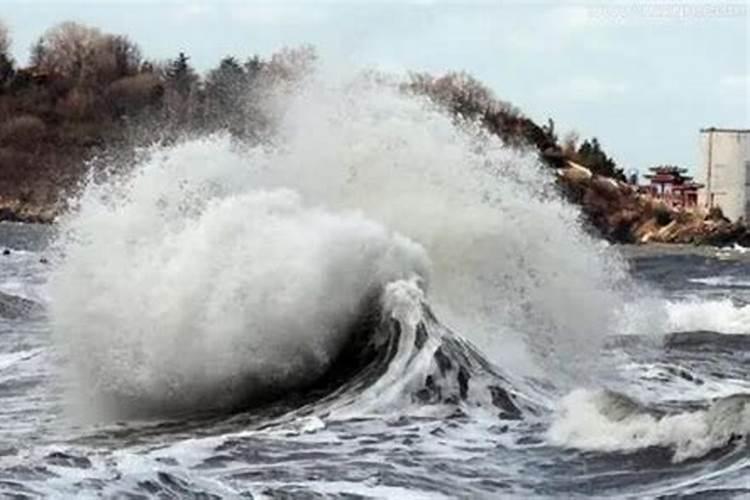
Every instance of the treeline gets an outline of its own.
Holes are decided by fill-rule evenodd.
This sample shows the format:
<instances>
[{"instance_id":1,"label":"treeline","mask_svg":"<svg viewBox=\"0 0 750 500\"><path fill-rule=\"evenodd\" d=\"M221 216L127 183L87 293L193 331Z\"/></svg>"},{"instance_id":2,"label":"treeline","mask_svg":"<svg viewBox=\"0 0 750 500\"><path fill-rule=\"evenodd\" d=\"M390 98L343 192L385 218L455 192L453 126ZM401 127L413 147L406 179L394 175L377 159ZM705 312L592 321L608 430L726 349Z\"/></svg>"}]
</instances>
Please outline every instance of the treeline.
<instances>
[{"instance_id":1,"label":"treeline","mask_svg":"<svg viewBox=\"0 0 750 500\"><path fill-rule=\"evenodd\" d=\"M272 131L272 124L264 109L267 90L295 80L310 70L315 61L315 52L309 47L281 51L267 59L224 57L216 67L201 76L192 66L189 55L180 52L168 61L154 61L145 58L137 44L126 36L104 33L97 29L72 22L65 22L50 28L33 44L28 67L19 67L10 56L11 39L7 29L0 21L0 206L9 199L32 205L53 205L61 193L74 187L84 173L89 159L115 151L130 151L135 146L156 141L170 142L184 135L226 130L241 140L260 141ZM622 173L595 140L560 144L552 122L540 127L511 105L496 99L488 89L465 73L451 73L438 79L424 74L413 75L402 90L426 95L461 117L478 119L510 146L534 146L549 164L558 165L566 158L574 159L600 174L621 177Z\"/></svg>"},{"instance_id":2,"label":"treeline","mask_svg":"<svg viewBox=\"0 0 750 500\"><path fill-rule=\"evenodd\" d=\"M479 119L488 130L502 139L507 145L521 147L529 144L537 149L542 159L553 166L562 166L565 160L572 160L590 169L593 173L626 181L624 173L602 148L597 138L580 141L576 133L570 133L561 141L556 133L554 121L549 119L547 124L541 126L522 114L516 107L495 97L492 91L471 76L465 73L450 73L441 77L434 77L428 74L413 74L410 82L404 86L407 90L426 95L451 110L456 116L471 119Z\"/></svg>"},{"instance_id":3,"label":"treeline","mask_svg":"<svg viewBox=\"0 0 750 500\"><path fill-rule=\"evenodd\" d=\"M189 56L183 53L168 61L153 61L144 58L137 44L125 36L104 33L97 29L72 22L66 22L50 28L32 46L29 66L21 68L10 57L10 35L0 23L0 199L19 199L25 202L43 204L54 203L60 191L74 187L86 169L87 159L112 151L128 151L121 147L158 141L168 142L189 133L198 134L226 129L239 138L257 140L269 130L262 110L263 90L280 81L289 81L308 69L316 57L310 48L281 51L265 61L256 56L242 61L233 57L222 58L217 67L200 76L191 64Z\"/></svg>"}]
</instances>

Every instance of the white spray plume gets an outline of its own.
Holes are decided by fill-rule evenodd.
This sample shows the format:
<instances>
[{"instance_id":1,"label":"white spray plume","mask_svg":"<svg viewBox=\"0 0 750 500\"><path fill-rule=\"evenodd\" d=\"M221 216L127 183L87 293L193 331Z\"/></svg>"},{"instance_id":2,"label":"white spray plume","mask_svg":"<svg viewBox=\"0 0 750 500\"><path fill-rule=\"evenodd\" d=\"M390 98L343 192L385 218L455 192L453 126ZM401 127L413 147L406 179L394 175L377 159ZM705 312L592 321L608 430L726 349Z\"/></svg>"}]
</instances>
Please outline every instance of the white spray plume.
<instances>
[{"instance_id":1,"label":"white spray plume","mask_svg":"<svg viewBox=\"0 0 750 500\"><path fill-rule=\"evenodd\" d=\"M62 222L61 255L51 283L53 326L61 346L68 350L81 391L102 407L102 393L116 398L118 407L178 409L244 403L261 394L293 388L318 376L340 349L346 329L366 294L392 280L417 275L430 278L430 301L449 325L474 341L496 362L510 361L512 340L521 334L548 366L573 378L584 373L603 336L613 329L621 299L613 289L626 276L622 264L581 230L577 211L554 193L552 173L531 155L509 150L474 127L457 127L453 119L418 98L402 95L390 86L357 81L344 86L308 84L285 101L276 146L240 147L225 136L213 136L154 151L125 181L90 185L79 201L79 208Z\"/></svg>"}]
</instances>

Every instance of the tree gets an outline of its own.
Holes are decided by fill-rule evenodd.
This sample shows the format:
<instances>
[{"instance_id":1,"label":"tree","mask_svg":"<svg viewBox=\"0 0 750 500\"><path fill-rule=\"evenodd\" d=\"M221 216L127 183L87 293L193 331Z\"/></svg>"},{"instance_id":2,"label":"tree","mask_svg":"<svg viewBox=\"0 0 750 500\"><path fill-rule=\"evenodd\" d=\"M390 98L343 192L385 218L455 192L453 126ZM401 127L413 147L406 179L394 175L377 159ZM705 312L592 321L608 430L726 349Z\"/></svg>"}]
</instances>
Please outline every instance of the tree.
<instances>
[{"instance_id":1,"label":"tree","mask_svg":"<svg viewBox=\"0 0 750 500\"><path fill-rule=\"evenodd\" d=\"M590 140L585 140L580 146L576 153L575 158L578 162L590 169L594 173L605 176L619 179L624 181L625 177L622 169L617 168L615 161L611 158L603 151L597 138L595 136Z\"/></svg>"},{"instance_id":2,"label":"tree","mask_svg":"<svg viewBox=\"0 0 750 500\"><path fill-rule=\"evenodd\" d=\"M56 74L71 79L78 79L93 65L97 49L103 40L103 35L98 29L89 27L72 21L67 21L50 28L38 41L32 49L32 64L42 71Z\"/></svg>"},{"instance_id":3,"label":"tree","mask_svg":"<svg viewBox=\"0 0 750 500\"><path fill-rule=\"evenodd\" d=\"M94 57L91 77L96 79L101 83L108 83L121 78L135 75L139 72L141 61L141 53L139 47L125 36L121 35L105 35L96 42L94 49Z\"/></svg>"},{"instance_id":4,"label":"tree","mask_svg":"<svg viewBox=\"0 0 750 500\"><path fill-rule=\"evenodd\" d=\"M234 57L229 56L221 60L219 66L208 73L206 80L206 88L207 94L214 97L219 100L223 98L230 97L243 87L245 83L246 75L243 68Z\"/></svg>"},{"instance_id":5,"label":"tree","mask_svg":"<svg viewBox=\"0 0 750 500\"><path fill-rule=\"evenodd\" d=\"M263 63L257 55L247 59L243 66L248 80L252 80L261 72L263 68Z\"/></svg>"},{"instance_id":6,"label":"tree","mask_svg":"<svg viewBox=\"0 0 750 500\"><path fill-rule=\"evenodd\" d=\"M428 74L412 74L410 88L413 92L426 95L436 102L446 107L456 114L471 119L478 117L501 114L510 117L517 117L520 113L509 104L496 98L491 90L466 72L451 72L437 79Z\"/></svg>"},{"instance_id":7,"label":"tree","mask_svg":"<svg viewBox=\"0 0 750 500\"><path fill-rule=\"evenodd\" d=\"M189 64L189 57L181 51L175 60L169 62L166 69L166 74L168 87L176 91L182 98L187 98L194 86L198 81L198 77L195 71Z\"/></svg>"},{"instance_id":8,"label":"tree","mask_svg":"<svg viewBox=\"0 0 750 500\"><path fill-rule=\"evenodd\" d=\"M10 32L6 24L0 18L0 54L7 56L9 59L9 53L11 42Z\"/></svg>"},{"instance_id":9,"label":"tree","mask_svg":"<svg viewBox=\"0 0 750 500\"><path fill-rule=\"evenodd\" d=\"M33 67L39 67L43 64L43 60L45 56L45 52L46 50L43 37L39 37L32 45L30 48L30 65Z\"/></svg>"},{"instance_id":10,"label":"tree","mask_svg":"<svg viewBox=\"0 0 750 500\"><path fill-rule=\"evenodd\" d=\"M115 81L109 85L106 94L106 101L112 110L114 116L118 118L125 116L136 116L142 111L151 107L157 107L163 91L162 85L157 76L151 73L146 72L135 75L124 77Z\"/></svg>"},{"instance_id":11,"label":"tree","mask_svg":"<svg viewBox=\"0 0 750 500\"><path fill-rule=\"evenodd\" d=\"M312 72L317 60L317 54L315 50L312 46L307 45L295 48L290 48L286 47L275 53L271 57L270 61L263 65L263 73L269 85L294 82L299 80Z\"/></svg>"},{"instance_id":12,"label":"tree","mask_svg":"<svg viewBox=\"0 0 750 500\"><path fill-rule=\"evenodd\" d=\"M543 132L547 137L548 140L552 143L558 143L558 138L556 133L554 120L552 118L548 118L547 125L542 125L541 128Z\"/></svg>"},{"instance_id":13,"label":"tree","mask_svg":"<svg viewBox=\"0 0 750 500\"><path fill-rule=\"evenodd\" d=\"M211 70L207 76L205 86L207 117L209 126L227 128L237 133L241 133L245 120L245 104L248 91L248 83L249 79L242 65L233 57L224 57L216 69Z\"/></svg>"},{"instance_id":14,"label":"tree","mask_svg":"<svg viewBox=\"0 0 750 500\"><path fill-rule=\"evenodd\" d=\"M13 77L15 72L14 69L13 61L9 53L11 42L9 31L6 25L0 19L0 93L5 86Z\"/></svg>"},{"instance_id":15,"label":"tree","mask_svg":"<svg viewBox=\"0 0 750 500\"><path fill-rule=\"evenodd\" d=\"M13 62L5 53L0 53L0 92L2 91L6 84L12 80L15 73Z\"/></svg>"},{"instance_id":16,"label":"tree","mask_svg":"<svg viewBox=\"0 0 750 500\"><path fill-rule=\"evenodd\" d=\"M167 62L160 72L163 78L164 88L163 110L166 123L178 129L189 127L195 127L200 128L200 122L202 118L202 97L199 86L200 79L195 71L189 63L189 57L181 51L177 58Z\"/></svg>"},{"instance_id":17,"label":"tree","mask_svg":"<svg viewBox=\"0 0 750 500\"><path fill-rule=\"evenodd\" d=\"M402 90L429 97L432 101L451 112L457 120L480 124L488 131L499 138L508 146L520 148L531 146L536 148L541 158L549 165L556 166L560 165L561 157L555 134L553 121L549 122L547 128L541 127L524 115L516 108L507 102L497 99L492 91L470 75L464 72L452 72L438 78L433 77L428 74L411 74L411 81L402 86Z\"/></svg>"}]
</instances>

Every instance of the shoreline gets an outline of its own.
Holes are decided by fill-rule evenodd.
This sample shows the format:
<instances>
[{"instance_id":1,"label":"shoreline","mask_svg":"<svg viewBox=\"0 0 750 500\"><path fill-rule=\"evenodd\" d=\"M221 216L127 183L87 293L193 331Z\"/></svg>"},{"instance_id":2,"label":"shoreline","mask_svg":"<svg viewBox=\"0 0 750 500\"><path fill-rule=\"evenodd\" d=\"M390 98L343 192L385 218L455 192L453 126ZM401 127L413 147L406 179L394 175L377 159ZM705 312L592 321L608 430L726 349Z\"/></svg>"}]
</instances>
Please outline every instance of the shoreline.
<instances>
[{"instance_id":1,"label":"shoreline","mask_svg":"<svg viewBox=\"0 0 750 500\"><path fill-rule=\"evenodd\" d=\"M45 204L44 205L29 203L24 203L19 200L0 200L0 222L4 222L49 225L54 223L61 211L58 206Z\"/></svg>"},{"instance_id":2,"label":"shoreline","mask_svg":"<svg viewBox=\"0 0 750 500\"><path fill-rule=\"evenodd\" d=\"M732 222L718 210L705 211L699 207L683 208L672 207L652 195L639 192L635 186L612 178L594 174L589 169L568 160L565 167L558 170L558 181L564 194L570 202L581 207L585 220L594 230L611 243L640 245L655 244L725 247L737 244L743 247L750 247L750 229L742 221Z\"/></svg>"},{"instance_id":3,"label":"shoreline","mask_svg":"<svg viewBox=\"0 0 750 500\"><path fill-rule=\"evenodd\" d=\"M672 211L668 224L660 225L657 220L660 207L655 210L654 205L663 205L660 201L641 194L630 193L632 186L604 177L592 176L583 188L580 178L571 178L569 169L561 169L560 176L562 190L585 189L583 200L571 202L581 207L582 213L588 220L594 232L614 246L626 248L683 248L730 249L734 246L740 246L737 250L750 249L750 230L743 224L737 222L733 223L724 218L716 219L685 211ZM0 205L0 224L36 224L46 226L53 226L64 211L58 205L23 203L17 200L1 200ZM597 221L595 217L601 213L592 213L592 198L598 197L603 186L610 196L616 191L624 192L628 202L638 201L642 206L637 210L623 208L622 203L608 203L603 207L607 209L607 217ZM625 217L631 217L626 232L618 235L616 224L624 219L622 212L626 212ZM610 226L601 228L603 221Z\"/></svg>"}]
</instances>

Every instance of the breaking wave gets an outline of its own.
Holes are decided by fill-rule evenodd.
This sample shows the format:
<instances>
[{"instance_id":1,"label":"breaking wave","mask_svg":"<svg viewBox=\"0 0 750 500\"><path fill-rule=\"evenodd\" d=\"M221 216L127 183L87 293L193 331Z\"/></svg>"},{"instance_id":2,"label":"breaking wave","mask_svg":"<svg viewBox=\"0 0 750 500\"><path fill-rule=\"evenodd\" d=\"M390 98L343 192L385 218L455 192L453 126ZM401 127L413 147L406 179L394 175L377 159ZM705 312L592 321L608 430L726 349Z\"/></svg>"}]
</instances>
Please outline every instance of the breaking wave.
<instances>
[{"instance_id":1,"label":"breaking wave","mask_svg":"<svg viewBox=\"0 0 750 500\"><path fill-rule=\"evenodd\" d=\"M666 304L667 320L667 331L696 331L701 330L733 334L750 334L750 305L738 305L730 299L718 299L714 300L698 299L688 299L681 301L673 301Z\"/></svg>"},{"instance_id":2,"label":"breaking wave","mask_svg":"<svg viewBox=\"0 0 750 500\"><path fill-rule=\"evenodd\" d=\"M648 448L664 448L670 451L672 460L678 462L701 457L712 451L736 445L745 446L745 440L750 431L750 394L728 396L718 400L706 407L689 411L671 412L645 406L621 394L603 390L592 391L579 389L572 392L560 401L557 416L547 433L550 443L561 446L601 452L631 452Z\"/></svg>"},{"instance_id":3,"label":"breaking wave","mask_svg":"<svg viewBox=\"0 0 750 500\"><path fill-rule=\"evenodd\" d=\"M583 231L577 210L557 195L552 172L529 153L510 149L472 123L460 122L421 98L404 95L390 85L363 80L336 85L310 81L278 104L279 128L273 143L249 146L234 142L228 135L216 135L149 149L128 174L89 182L60 226L50 286L50 317L61 352L73 404L86 418L103 419L249 410L274 400L293 401L296 408L331 418L433 409L488 412L499 419L514 420L551 413L551 399L578 387L595 385L602 370L600 351L607 336L628 331L648 314L627 314L635 293L622 260ZM564 397L548 437L553 444L600 450L623 450L662 445L675 448L675 460L696 456L736 433L747 432L747 408L740 399L688 414L656 416L636 409L612 418L610 393L577 390Z\"/></svg>"}]
</instances>

